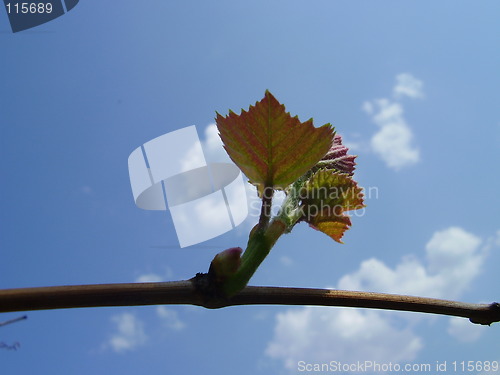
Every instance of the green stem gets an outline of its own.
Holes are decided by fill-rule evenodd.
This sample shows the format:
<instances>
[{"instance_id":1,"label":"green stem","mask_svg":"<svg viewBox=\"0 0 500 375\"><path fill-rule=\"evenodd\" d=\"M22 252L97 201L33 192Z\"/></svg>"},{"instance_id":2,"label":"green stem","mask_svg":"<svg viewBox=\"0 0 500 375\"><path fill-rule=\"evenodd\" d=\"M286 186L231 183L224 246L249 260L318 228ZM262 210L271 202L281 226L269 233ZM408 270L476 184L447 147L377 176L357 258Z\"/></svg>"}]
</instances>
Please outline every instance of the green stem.
<instances>
[{"instance_id":1,"label":"green stem","mask_svg":"<svg viewBox=\"0 0 500 375\"><path fill-rule=\"evenodd\" d=\"M279 218L274 218L266 229L260 229L258 224L251 233L249 239L246 249L241 259L241 263L238 271L225 282L223 287L225 295L229 297L236 294L246 286L253 275L262 262L266 257L280 236L286 232L287 226Z\"/></svg>"},{"instance_id":2,"label":"green stem","mask_svg":"<svg viewBox=\"0 0 500 375\"><path fill-rule=\"evenodd\" d=\"M300 198L299 193L303 183L303 179L299 179L291 187L283 203L277 216L269 223L271 211L272 194L267 194L267 191L263 194L261 214L259 222L250 234L247 247L241 259L241 264L236 273L226 280L223 287L224 293L229 297L236 294L246 286L253 275L281 235L289 232L302 216L299 206L300 204Z\"/></svg>"},{"instance_id":3,"label":"green stem","mask_svg":"<svg viewBox=\"0 0 500 375\"><path fill-rule=\"evenodd\" d=\"M247 247L241 258L241 263L238 271L227 280L223 284L224 293L228 296L234 295L245 287L256 270L268 254L274 244L269 245L266 237L266 233L268 229L271 215L272 199L274 193L273 189L266 187L262 194L262 203L260 216L258 224L252 230L249 236Z\"/></svg>"}]
</instances>

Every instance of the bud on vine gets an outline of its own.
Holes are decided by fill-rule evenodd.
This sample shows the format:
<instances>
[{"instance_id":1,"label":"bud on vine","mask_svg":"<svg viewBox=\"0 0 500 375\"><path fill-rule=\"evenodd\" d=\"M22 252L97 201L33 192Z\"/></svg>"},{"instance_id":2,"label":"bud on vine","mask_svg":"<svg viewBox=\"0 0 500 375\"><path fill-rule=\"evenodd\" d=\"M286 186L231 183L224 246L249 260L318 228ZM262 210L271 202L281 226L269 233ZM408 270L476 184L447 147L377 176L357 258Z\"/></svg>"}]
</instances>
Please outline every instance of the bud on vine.
<instances>
[{"instance_id":1,"label":"bud on vine","mask_svg":"<svg viewBox=\"0 0 500 375\"><path fill-rule=\"evenodd\" d=\"M209 274L210 272L214 276L217 283L222 283L231 276L236 273L240 266L241 262L241 254L243 250L239 247L234 247L223 251L215 256L211 263L210 269Z\"/></svg>"}]
</instances>

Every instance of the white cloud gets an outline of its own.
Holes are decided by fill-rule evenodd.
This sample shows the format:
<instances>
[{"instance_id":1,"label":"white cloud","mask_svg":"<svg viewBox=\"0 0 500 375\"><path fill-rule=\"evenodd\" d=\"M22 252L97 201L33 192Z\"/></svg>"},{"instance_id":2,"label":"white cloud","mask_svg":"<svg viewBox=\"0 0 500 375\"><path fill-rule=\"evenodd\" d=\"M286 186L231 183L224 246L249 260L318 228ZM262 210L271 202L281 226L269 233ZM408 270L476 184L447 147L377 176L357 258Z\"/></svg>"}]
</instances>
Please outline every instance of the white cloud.
<instances>
[{"instance_id":1,"label":"white cloud","mask_svg":"<svg viewBox=\"0 0 500 375\"><path fill-rule=\"evenodd\" d=\"M391 101L387 99L379 99L374 102L376 107L378 107L378 112L373 117L374 122L380 126L383 127L389 124L394 123L400 124L404 123L403 112L403 108L401 104Z\"/></svg>"},{"instance_id":2,"label":"white cloud","mask_svg":"<svg viewBox=\"0 0 500 375\"><path fill-rule=\"evenodd\" d=\"M420 154L419 150L413 143L413 134L404 116L404 111L403 106L396 100L403 96L407 96L413 98L418 98L423 97L423 82L406 73L403 73L396 76L396 84L393 89L394 96L396 101L385 98L369 101L365 101L362 106L362 110L367 113L380 128L378 132L374 134L371 140L371 148L386 164L390 168L396 170L413 165L420 160Z\"/></svg>"},{"instance_id":3,"label":"white cloud","mask_svg":"<svg viewBox=\"0 0 500 375\"><path fill-rule=\"evenodd\" d=\"M481 239L457 227L451 227L440 232L436 232L426 246L426 252L429 272L438 278L442 296L448 298L458 298L466 289L470 283L480 272L481 267L486 257L486 251L480 251Z\"/></svg>"},{"instance_id":4,"label":"white cloud","mask_svg":"<svg viewBox=\"0 0 500 375\"><path fill-rule=\"evenodd\" d=\"M412 134L410 129L403 123L391 123L382 127L382 129L373 136L371 140L371 144L374 151L379 155L389 168L396 170L412 165L418 162L420 158L419 154L419 150L411 145Z\"/></svg>"},{"instance_id":5,"label":"white cloud","mask_svg":"<svg viewBox=\"0 0 500 375\"><path fill-rule=\"evenodd\" d=\"M161 319L166 327L170 329L178 331L183 329L185 327L185 323L180 320L178 316L177 312L164 306L158 306L156 309L157 314Z\"/></svg>"},{"instance_id":6,"label":"white cloud","mask_svg":"<svg viewBox=\"0 0 500 375\"><path fill-rule=\"evenodd\" d=\"M134 315L130 313L123 313L118 315L113 316L112 321L116 324L117 332L111 336L107 343L105 343L104 348L110 348L117 353L121 353L135 349L140 346L144 345L147 340L147 337L144 330L142 321Z\"/></svg>"},{"instance_id":7,"label":"white cloud","mask_svg":"<svg viewBox=\"0 0 500 375\"><path fill-rule=\"evenodd\" d=\"M397 170L415 164L420 160L420 154L418 149L413 144L413 135L411 130L403 116L403 108L401 104L385 99L373 100L373 105L377 108L377 112L373 113L372 120L381 128L378 132L374 134L371 140L371 146L375 153L378 154L388 167Z\"/></svg>"},{"instance_id":8,"label":"white cloud","mask_svg":"<svg viewBox=\"0 0 500 375\"><path fill-rule=\"evenodd\" d=\"M267 345L266 354L272 358L283 360L285 367L291 370L296 370L298 361L304 361L308 363L327 363L333 360L340 360L344 363L369 360L381 362L381 363L411 361L415 359L423 345L421 340L407 328L400 329L392 326L389 321L378 312L366 310L362 310L310 307L311 306L298 309L290 309L283 313L278 313L273 340Z\"/></svg>"},{"instance_id":9,"label":"white cloud","mask_svg":"<svg viewBox=\"0 0 500 375\"><path fill-rule=\"evenodd\" d=\"M411 314L365 310L303 307L299 309L290 309L277 315L274 337L267 347L266 354L273 358L283 360L286 367L292 370L297 368L297 361L316 362L327 362L338 359L349 361L364 360L368 358L382 362L410 361L414 359L423 345L423 341L413 330L420 320L417 315ZM393 269L374 257L363 261L358 270L341 278L338 283L339 289L356 290L415 295L439 298L454 299L463 294L470 284L479 273L487 254L480 238L457 227L451 227L444 230L435 232L426 245L426 262L421 261L415 256L406 256ZM465 325L475 326L466 319L461 318L461 323L451 322L448 331L453 336L466 334L472 339L479 332Z\"/></svg>"},{"instance_id":10,"label":"white cloud","mask_svg":"<svg viewBox=\"0 0 500 375\"><path fill-rule=\"evenodd\" d=\"M475 324L471 324L468 319L453 317L449 318L449 324L447 332L454 338L462 342L469 343L477 341L480 337L485 331L488 327Z\"/></svg>"},{"instance_id":11,"label":"white cloud","mask_svg":"<svg viewBox=\"0 0 500 375\"><path fill-rule=\"evenodd\" d=\"M423 89L423 82L417 79L410 74L406 73L401 73L396 76L396 80L397 82L393 89L393 93L396 98L398 98L406 95L411 98L424 98Z\"/></svg>"},{"instance_id":12,"label":"white cloud","mask_svg":"<svg viewBox=\"0 0 500 375\"><path fill-rule=\"evenodd\" d=\"M426 253L427 265L413 256L406 257L393 269L387 266L380 260L373 258L363 261L358 271L347 275L341 278L338 284L340 289L372 291L423 296L428 297L452 299L457 298L463 293L471 282L479 273L486 256L485 252L480 250L481 240L477 237L458 227L451 227L442 231L435 232L426 246Z\"/></svg>"}]
</instances>

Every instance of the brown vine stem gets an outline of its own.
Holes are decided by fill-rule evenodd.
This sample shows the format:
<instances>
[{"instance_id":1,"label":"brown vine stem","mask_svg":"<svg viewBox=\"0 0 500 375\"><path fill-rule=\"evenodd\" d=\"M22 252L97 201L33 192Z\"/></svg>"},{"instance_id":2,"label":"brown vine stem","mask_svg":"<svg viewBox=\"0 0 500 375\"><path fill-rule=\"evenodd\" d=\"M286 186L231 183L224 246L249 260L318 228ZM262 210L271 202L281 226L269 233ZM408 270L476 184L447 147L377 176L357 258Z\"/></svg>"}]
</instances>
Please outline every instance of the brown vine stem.
<instances>
[{"instance_id":1,"label":"brown vine stem","mask_svg":"<svg viewBox=\"0 0 500 375\"><path fill-rule=\"evenodd\" d=\"M237 305L271 304L276 305L311 305L368 308L420 312L469 318L472 323L487 325L500 321L500 303L476 304L420 297L376 293L319 289L279 287L261 287L249 286L236 295L228 299L220 299L208 298L197 289L191 280L182 281L155 283L107 284L43 287L0 290L0 312L91 307L152 305L165 304L188 304L211 308L219 308Z\"/></svg>"}]
</instances>

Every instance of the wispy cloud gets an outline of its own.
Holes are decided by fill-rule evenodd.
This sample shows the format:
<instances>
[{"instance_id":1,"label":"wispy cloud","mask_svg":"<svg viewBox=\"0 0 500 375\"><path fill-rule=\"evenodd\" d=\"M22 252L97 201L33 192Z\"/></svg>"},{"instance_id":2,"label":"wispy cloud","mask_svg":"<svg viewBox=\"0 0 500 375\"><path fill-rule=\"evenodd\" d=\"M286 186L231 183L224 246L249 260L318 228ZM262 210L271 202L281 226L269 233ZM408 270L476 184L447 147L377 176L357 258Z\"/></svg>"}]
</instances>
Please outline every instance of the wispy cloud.
<instances>
[{"instance_id":1,"label":"wispy cloud","mask_svg":"<svg viewBox=\"0 0 500 375\"><path fill-rule=\"evenodd\" d=\"M274 337L268 345L266 354L272 358L282 360L286 368L296 371L298 360L313 363L328 362L336 358L342 358L343 362L363 361L368 358L381 362L401 362L414 360L424 345L424 341L416 332L415 327L421 320L421 315L350 309L335 309L316 307L293 308L277 315ZM358 270L341 278L338 283L339 289L386 292L452 299L463 294L478 274L487 257L486 244L478 237L458 227L451 227L444 230L435 232L425 246L426 262L421 261L415 256L404 257L393 269L374 257L361 263ZM462 323L451 322L448 331L452 336L461 335L467 329L469 337L476 337L481 329L464 320L471 327L467 327Z\"/></svg>"},{"instance_id":2,"label":"wispy cloud","mask_svg":"<svg viewBox=\"0 0 500 375\"><path fill-rule=\"evenodd\" d=\"M179 318L177 312L164 306L159 306L155 309L158 316L162 321L165 326L170 329L177 331L181 330L185 327L185 323Z\"/></svg>"},{"instance_id":3,"label":"wispy cloud","mask_svg":"<svg viewBox=\"0 0 500 375\"><path fill-rule=\"evenodd\" d=\"M412 98L423 98L423 83L409 74L404 73L396 76L396 84L393 89L394 100L387 98L376 99L364 102L361 109L371 116L373 122L380 127L379 131L372 136L371 141L371 147L376 154L384 161L389 168L396 170L416 164L420 159L420 153L418 148L413 145L413 134L404 116L404 109L402 104L397 100L405 96Z\"/></svg>"},{"instance_id":4,"label":"wispy cloud","mask_svg":"<svg viewBox=\"0 0 500 375\"><path fill-rule=\"evenodd\" d=\"M161 282L169 280L173 278L173 272L170 267L164 267L165 271L161 274L152 272L141 274L137 277L136 276L135 282L139 283L154 282Z\"/></svg>"},{"instance_id":5,"label":"wispy cloud","mask_svg":"<svg viewBox=\"0 0 500 375\"><path fill-rule=\"evenodd\" d=\"M116 326L116 331L103 346L105 348L109 348L117 353L122 353L133 350L145 344L147 340L147 336L144 331L143 322L133 314L129 313L121 313L123 314L116 315L112 317L112 321Z\"/></svg>"},{"instance_id":6,"label":"wispy cloud","mask_svg":"<svg viewBox=\"0 0 500 375\"><path fill-rule=\"evenodd\" d=\"M424 98L423 87L423 82L417 79L410 74L406 73L401 73L396 76L396 80L397 82L393 89L393 94L396 98L400 98L404 96L407 96L411 98Z\"/></svg>"}]
</instances>

